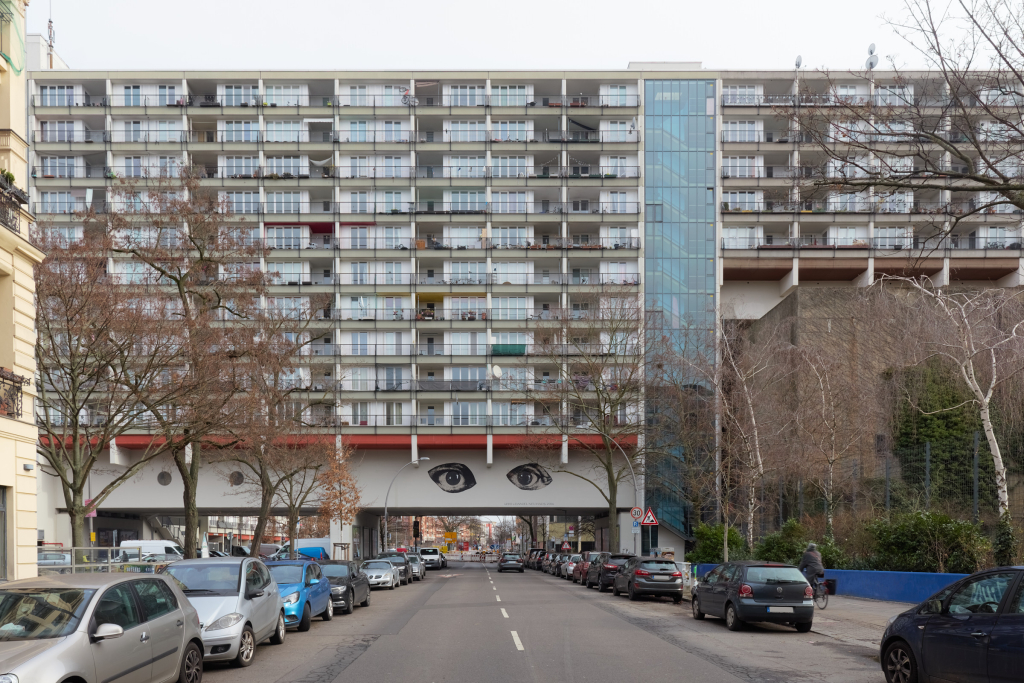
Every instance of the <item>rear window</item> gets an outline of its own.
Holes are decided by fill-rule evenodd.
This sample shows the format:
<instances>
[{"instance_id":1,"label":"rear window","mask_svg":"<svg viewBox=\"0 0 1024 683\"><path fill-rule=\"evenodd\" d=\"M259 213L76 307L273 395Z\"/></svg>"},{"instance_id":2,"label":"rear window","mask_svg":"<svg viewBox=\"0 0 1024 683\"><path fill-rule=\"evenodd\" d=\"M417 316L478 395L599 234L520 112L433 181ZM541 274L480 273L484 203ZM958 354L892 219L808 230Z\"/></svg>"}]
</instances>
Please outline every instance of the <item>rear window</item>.
<instances>
[{"instance_id":1,"label":"rear window","mask_svg":"<svg viewBox=\"0 0 1024 683\"><path fill-rule=\"evenodd\" d=\"M503 557L506 559L513 559L517 560L521 558L519 554L505 554Z\"/></svg>"},{"instance_id":2,"label":"rear window","mask_svg":"<svg viewBox=\"0 0 1024 683\"><path fill-rule=\"evenodd\" d=\"M627 562L629 558L621 557L623 558L608 558L607 563L619 566L623 565Z\"/></svg>"},{"instance_id":3,"label":"rear window","mask_svg":"<svg viewBox=\"0 0 1024 683\"><path fill-rule=\"evenodd\" d=\"M746 580L751 582L768 583L806 583L806 580L802 573L795 567L755 567L747 567Z\"/></svg>"},{"instance_id":4,"label":"rear window","mask_svg":"<svg viewBox=\"0 0 1024 683\"><path fill-rule=\"evenodd\" d=\"M436 549L420 549L420 555L430 555L435 556L439 555L439 551Z\"/></svg>"},{"instance_id":5,"label":"rear window","mask_svg":"<svg viewBox=\"0 0 1024 683\"><path fill-rule=\"evenodd\" d=\"M656 561L644 561L640 563L640 568L660 570L669 569L675 571L677 568L674 562L670 561Z\"/></svg>"}]
</instances>

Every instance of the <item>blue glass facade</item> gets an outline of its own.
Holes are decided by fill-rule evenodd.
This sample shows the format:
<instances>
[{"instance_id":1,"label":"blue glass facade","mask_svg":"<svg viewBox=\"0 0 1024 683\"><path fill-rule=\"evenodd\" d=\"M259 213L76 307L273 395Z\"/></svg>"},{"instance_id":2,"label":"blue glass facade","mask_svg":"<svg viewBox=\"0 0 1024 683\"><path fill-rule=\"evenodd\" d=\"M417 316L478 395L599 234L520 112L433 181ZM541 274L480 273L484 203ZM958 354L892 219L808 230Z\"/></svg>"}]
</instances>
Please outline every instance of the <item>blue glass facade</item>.
<instances>
[{"instance_id":1,"label":"blue glass facade","mask_svg":"<svg viewBox=\"0 0 1024 683\"><path fill-rule=\"evenodd\" d=\"M648 310L661 313L650 317L650 324L668 335L687 326L713 328L716 308L716 231L715 227L716 145L716 85L714 80L645 80L644 170L645 184L645 303ZM646 500L654 509L661 524L684 538L691 534L690 508L681 489L671 483L680 482L684 455L680 451L678 460L658 463L659 472L649 472ZM645 550L659 542L644 536ZM647 410L657 412L659 407L650 405Z\"/></svg>"}]
</instances>

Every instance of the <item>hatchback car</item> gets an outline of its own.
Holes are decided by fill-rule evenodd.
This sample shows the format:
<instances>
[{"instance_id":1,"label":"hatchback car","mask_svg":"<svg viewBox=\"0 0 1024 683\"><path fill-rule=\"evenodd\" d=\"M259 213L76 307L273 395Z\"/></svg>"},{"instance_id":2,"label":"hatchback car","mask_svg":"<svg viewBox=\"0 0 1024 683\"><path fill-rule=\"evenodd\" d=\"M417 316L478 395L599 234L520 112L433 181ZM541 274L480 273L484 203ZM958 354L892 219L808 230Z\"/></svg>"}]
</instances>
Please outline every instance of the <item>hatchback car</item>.
<instances>
[{"instance_id":1,"label":"hatchback car","mask_svg":"<svg viewBox=\"0 0 1024 683\"><path fill-rule=\"evenodd\" d=\"M143 680L158 683L173 681L199 682L203 669L203 648L197 611L173 583L161 576L111 573L85 573L32 578L8 582L0 588L0 660L0 680L28 683L55 681L86 681L90 683L119 680L141 670L147 672Z\"/></svg>"},{"instance_id":2,"label":"hatchback car","mask_svg":"<svg viewBox=\"0 0 1024 683\"><path fill-rule=\"evenodd\" d=\"M613 595L628 594L630 600L635 600L644 595L671 597L675 603L681 602L683 595L682 573L678 569L674 561L660 558L643 556L631 558L620 568L613 581Z\"/></svg>"},{"instance_id":3,"label":"hatchback car","mask_svg":"<svg viewBox=\"0 0 1024 683\"><path fill-rule=\"evenodd\" d=\"M588 589L596 586L601 593L612 586L616 574L621 566L629 559L635 556L631 554L601 552L590 564L585 584Z\"/></svg>"},{"instance_id":4,"label":"hatchback car","mask_svg":"<svg viewBox=\"0 0 1024 683\"><path fill-rule=\"evenodd\" d=\"M413 580L419 581L424 580L427 572L425 564L417 553L407 553L406 557L410 564L412 571Z\"/></svg>"},{"instance_id":5,"label":"hatchback car","mask_svg":"<svg viewBox=\"0 0 1024 683\"><path fill-rule=\"evenodd\" d=\"M545 550L538 548L529 549L525 562L526 567L534 570L539 569L538 563L541 558L542 560Z\"/></svg>"},{"instance_id":6,"label":"hatchback car","mask_svg":"<svg viewBox=\"0 0 1024 683\"><path fill-rule=\"evenodd\" d=\"M591 557L597 554L595 551L585 551L580 554L580 559L573 568L573 573L571 579L574 583L585 583L586 575L589 569L590 561Z\"/></svg>"},{"instance_id":7,"label":"hatchback car","mask_svg":"<svg viewBox=\"0 0 1024 683\"><path fill-rule=\"evenodd\" d=\"M813 592L805 577L795 566L757 561L742 561L722 564L703 576L694 587L691 604L693 616L698 620L710 615L724 618L728 630L740 630L746 622L767 622L794 625L799 632L804 633L811 630L814 611Z\"/></svg>"},{"instance_id":8,"label":"hatchback car","mask_svg":"<svg viewBox=\"0 0 1024 683\"><path fill-rule=\"evenodd\" d=\"M267 566L278 585L284 603L286 627L296 627L300 631L309 631L312 616L318 616L324 621L331 621L334 613L330 582L322 573L320 566L317 562L299 559L268 562Z\"/></svg>"},{"instance_id":9,"label":"hatchback car","mask_svg":"<svg viewBox=\"0 0 1024 683\"><path fill-rule=\"evenodd\" d=\"M319 563L324 576L329 582L331 586L331 594L334 611L344 614L351 614L355 605L358 604L363 607L368 607L370 603L370 586L366 573L359 568L359 563L345 560L326 560Z\"/></svg>"},{"instance_id":10,"label":"hatchback car","mask_svg":"<svg viewBox=\"0 0 1024 683\"><path fill-rule=\"evenodd\" d=\"M573 571L577 562L581 556L577 554L572 554L561 565L559 569L559 577L567 580L571 579Z\"/></svg>"},{"instance_id":11,"label":"hatchback car","mask_svg":"<svg viewBox=\"0 0 1024 683\"><path fill-rule=\"evenodd\" d=\"M503 553L499 558L497 565L497 570L500 572L507 570L517 571L523 574L524 570L523 557L518 553Z\"/></svg>"},{"instance_id":12,"label":"hatchback car","mask_svg":"<svg viewBox=\"0 0 1024 683\"><path fill-rule=\"evenodd\" d=\"M276 645L284 642L286 632L283 602L277 584L266 565L257 558L184 559L167 566L160 571L171 578L186 596L197 612L201 623L204 658L208 661L232 660L238 666L249 666L253 663L256 645L268 639Z\"/></svg>"},{"instance_id":13,"label":"hatchback car","mask_svg":"<svg viewBox=\"0 0 1024 683\"><path fill-rule=\"evenodd\" d=\"M369 585L372 587L385 587L392 590L397 586L401 585L400 569L396 564L387 559L376 559L363 562L361 569L366 573Z\"/></svg>"},{"instance_id":14,"label":"hatchback car","mask_svg":"<svg viewBox=\"0 0 1024 683\"><path fill-rule=\"evenodd\" d=\"M888 683L923 683L940 680L1006 682L1019 680L1024 666L1024 649L1021 645L1021 637L1024 632L1024 566L996 568L973 574L953 583L920 604L890 619L880 643L881 665Z\"/></svg>"}]
</instances>

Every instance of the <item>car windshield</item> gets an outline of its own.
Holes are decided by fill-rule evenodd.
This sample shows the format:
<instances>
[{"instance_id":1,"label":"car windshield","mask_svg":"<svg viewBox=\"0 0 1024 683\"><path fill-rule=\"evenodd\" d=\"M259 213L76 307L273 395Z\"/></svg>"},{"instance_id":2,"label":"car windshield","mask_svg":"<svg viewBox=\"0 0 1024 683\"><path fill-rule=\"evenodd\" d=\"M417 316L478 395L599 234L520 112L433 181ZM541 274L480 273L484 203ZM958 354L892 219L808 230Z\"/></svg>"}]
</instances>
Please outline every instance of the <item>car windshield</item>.
<instances>
[{"instance_id":1,"label":"car windshield","mask_svg":"<svg viewBox=\"0 0 1024 683\"><path fill-rule=\"evenodd\" d=\"M364 564L364 568L371 569L382 569L387 570L392 568L391 563L383 561L377 561L373 562L368 562Z\"/></svg>"},{"instance_id":2,"label":"car windshield","mask_svg":"<svg viewBox=\"0 0 1024 683\"><path fill-rule=\"evenodd\" d=\"M204 594L228 596L238 595L241 563L212 563L205 560L195 564L188 564L176 563L167 566L163 573L173 578L184 593L198 597Z\"/></svg>"},{"instance_id":3,"label":"car windshield","mask_svg":"<svg viewBox=\"0 0 1024 683\"><path fill-rule=\"evenodd\" d=\"M506 554L505 556L504 554L504 559L511 560L516 560L520 559L520 555L518 554Z\"/></svg>"},{"instance_id":4,"label":"car windshield","mask_svg":"<svg viewBox=\"0 0 1024 683\"><path fill-rule=\"evenodd\" d=\"M673 571L677 570L675 563L671 561L664 561L655 560L651 561L644 561L639 564L640 568L647 569L661 570L670 569Z\"/></svg>"},{"instance_id":5,"label":"car windshield","mask_svg":"<svg viewBox=\"0 0 1024 683\"><path fill-rule=\"evenodd\" d=\"M768 583L774 584L779 583L806 583L806 580L802 573L795 567L776 567L756 566L747 568L746 580L749 582Z\"/></svg>"},{"instance_id":6,"label":"car windshield","mask_svg":"<svg viewBox=\"0 0 1024 683\"><path fill-rule=\"evenodd\" d=\"M349 576L349 569L347 565L337 565L326 564L321 565L323 573L327 578L345 578Z\"/></svg>"},{"instance_id":7,"label":"car windshield","mask_svg":"<svg viewBox=\"0 0 1024 683\"><path fill-rule=\"evenodd\" d=\"M421 549L420 552L421 555L428 555L435 556L439 555L439 551L436 549Z\"/></svg>"},{"instance_id":8,"label":"car windshield","mask_svg":"<svg viewBox=\"0 0 1024 683\"><path fill-rule=\"evenodd\" d=\"M95 591L69 588L37 589L25 588L0 591L0 641L44 639L66 636L76 629L88 603Z\"/></svg>"},{"instance_id":9,"label":"car windshield","mask_svg":"<svg viewBox=\"0 0 1024 683\"><path fill-rule=\"evenodd\" d=\"M273 577L278 584L288 584L301 583L303 575L303 566L299 565L273 565L268 567Z\"/></svg>"}]
</instances>

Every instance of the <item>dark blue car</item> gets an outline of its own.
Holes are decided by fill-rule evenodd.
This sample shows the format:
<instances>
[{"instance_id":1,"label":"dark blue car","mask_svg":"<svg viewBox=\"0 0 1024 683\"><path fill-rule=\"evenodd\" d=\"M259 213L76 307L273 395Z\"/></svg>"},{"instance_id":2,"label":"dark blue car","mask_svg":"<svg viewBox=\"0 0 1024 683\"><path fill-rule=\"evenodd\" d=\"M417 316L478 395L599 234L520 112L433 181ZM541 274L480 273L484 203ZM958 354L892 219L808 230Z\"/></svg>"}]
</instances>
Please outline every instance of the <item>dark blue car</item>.
<instances>
[{"instance_id":1,"label":"dark blue car","mask_svg":"<svg viewBox=\"0 0 1024 683\"><path fill-rule=\"evenodd\" d=\"M914 608L892 618L883 635L880 647L882 668L889 683L977 682L982 683L1004 683L1021 680L1024 661L1024 567L1002 567L973 574L949 586Z\"/></svg>"},{"instance_id":2,"label":"dark blue car","mask_svg":"<svg viewBox=\"0 0 1024 683\"><path fill-rule=\"evenodd\" d=\"M329 580L323 576L321 568L317 562L310 560L280 560L266 563L279 588L280 594L283 600L286 627L296 627L300 632L309 630L312 616L319 616L325 621L330 621L333 617L333 603L331 599L331 588Z\"/></svg>"}]
</instances>

